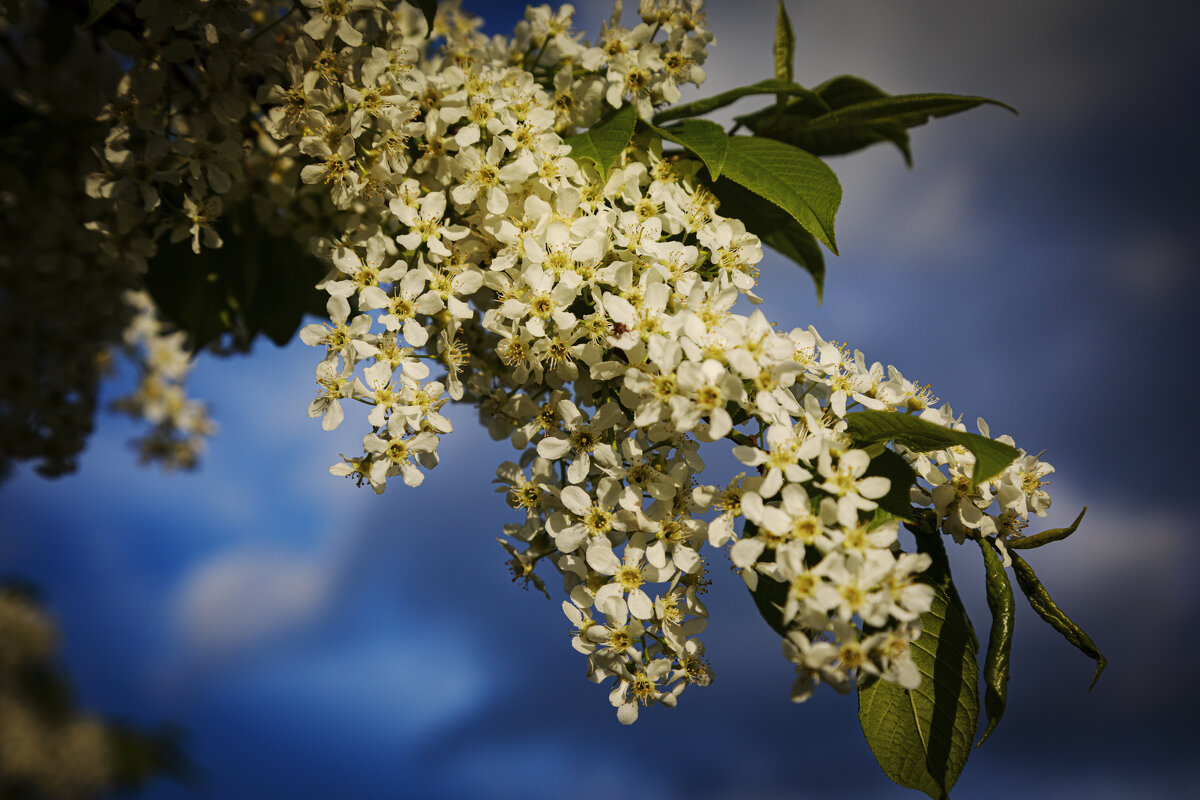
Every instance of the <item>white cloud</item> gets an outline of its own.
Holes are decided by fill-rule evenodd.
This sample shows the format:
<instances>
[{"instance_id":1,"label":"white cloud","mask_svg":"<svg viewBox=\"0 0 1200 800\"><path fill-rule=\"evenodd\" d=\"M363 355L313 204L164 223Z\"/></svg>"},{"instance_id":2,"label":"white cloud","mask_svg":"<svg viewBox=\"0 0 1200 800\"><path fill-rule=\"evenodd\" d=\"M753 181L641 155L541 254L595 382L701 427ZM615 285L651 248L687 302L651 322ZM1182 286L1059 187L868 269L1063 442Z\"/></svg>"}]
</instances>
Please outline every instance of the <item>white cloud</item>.
<instances>
[{"instance_id":1,"label":"white cloud","mask_svg":"<svg viewBox=\"0 0 1200 800\"><path fill-rule=\"evenodd\" d=\"M175 615L183 650L190 658L206 661L237 656L252 648L277 641L279 637L296 632L315 622L326 607L335 583L337 564L322 553L306 557L290 552L240 548L224 552L196 567L184 580L176 598Z\"/></svg>"},{"instance_id":2,"label":"white cloud","mask_svg":"<svg viewBox=\"0 0 1200 800\"><path fill-rule=\"evenodd\" d=\"M1180 620L1191 612L1183 600L1196 591L1189 574L1176 566L1197 556L1196 523L1176 509L1140 508L1109 504L1101 499L1091 503L1080 528L1069 538L1035 550L1022 551L1059 603L1068 608L1073 604L1110 609L1127 605L1135 597L1137 607L1154 609L1156 618ZM1049 523L1036 520L1031 532L1067 524L1084 504L1078 500L1082 493L1058 491L1054 496L1055 506L1064 510Z\"/></svg>"}]
</instances>

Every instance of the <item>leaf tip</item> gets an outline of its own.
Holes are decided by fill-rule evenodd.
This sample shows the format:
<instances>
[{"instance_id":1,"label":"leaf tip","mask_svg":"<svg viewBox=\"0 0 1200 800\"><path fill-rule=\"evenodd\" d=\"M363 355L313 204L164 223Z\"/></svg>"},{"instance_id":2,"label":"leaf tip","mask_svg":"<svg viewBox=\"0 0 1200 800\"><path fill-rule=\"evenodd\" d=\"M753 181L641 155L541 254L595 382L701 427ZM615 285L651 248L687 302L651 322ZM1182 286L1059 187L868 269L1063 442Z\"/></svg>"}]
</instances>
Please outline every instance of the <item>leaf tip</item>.
<instances>
[{"instance_id":1,"label":"leaf tip","mask_svg":"<svg viewBox=\"0 0 1200 800\"><path fill-rule=\"evenodd\" d=\"M1089 694L1093 690L1097 683L1108 662L1104 656L1097 653L1097 667L1093 677L1093 679L1088 689Z\"/></svg>"}]
</instances>

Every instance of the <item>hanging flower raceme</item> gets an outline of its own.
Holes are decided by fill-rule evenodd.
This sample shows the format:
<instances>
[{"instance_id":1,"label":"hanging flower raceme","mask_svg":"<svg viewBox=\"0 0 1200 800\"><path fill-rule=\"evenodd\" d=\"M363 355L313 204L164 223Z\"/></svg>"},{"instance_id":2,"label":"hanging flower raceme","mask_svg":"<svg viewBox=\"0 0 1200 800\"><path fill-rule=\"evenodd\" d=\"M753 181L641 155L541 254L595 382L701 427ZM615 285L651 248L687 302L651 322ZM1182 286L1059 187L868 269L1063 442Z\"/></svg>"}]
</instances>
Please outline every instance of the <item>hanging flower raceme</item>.
<instances>
[{"instance_id":1,"label":"hanging flower raceme","mask_svg":"<svg viewBox=\"0 0 1200 800\"><path fill-rule=\"evenodd\" d=\"M728 559L777 633L797 674L791 697L804 700L821 681L841 691L886 684L914 690L923 681L911 650L942 591L939 532L979 542L1006 567L1025 563L1008 551L1042 542L1021 530L1050 507L1045 480L1054 469L978 421L975 435L924 387L807 327L780 331L755 305L764 236L818 273L820 241L832 248L832 218L842 191L825 165L772 127L783 121L797 129L832 109L833 98L790 83L790 27L781 15L778 80L732 94L771 94L776 106L737 119L758 136L735 136L696 116L734 100L731 94L677 107L681 85L702 83L711 35L698 0L640 0L636 25L624 26L619 6L593 43L573 27L573 8L531 7L510 38L484 35L457 3L439 3L436 20L396 0L253 2L235 8L202 0L142 0L142 30L115 32L110 41L128 63L98 119L106 129L97 167L81 181L91 199L88 242L127 285L168 286L155 255L165 239L201 255L249 240L256 225L320 262L324 318L299 328L299 340L315 349L315 389L307 410L327 431L350 426L362 446L329 469L382 493L394 478L413 488L437 465L450 401L472 402L494 439L508 439L519 455L498 468L498 487L518 516L500 539L515 577L546 591L546 564L561 577L572 640L594 682L607 681L619 721L631 724L645 705L675 705L684 689L713 680L700 637L709 618L703 599L713 559ZM180 388L199 334L172 330L149 292L123 293L124 345L144 363L142 383L120 406L157 426L146 452L172 463L191 464L212 424ZM726 446L747 471L723 481L707 476L704 452ZM229 291L222 320L275 304ZM901 524L918 535L917 553L904 551ZM770 187L804 198L804 214ZM766 175L747 164L780 164Z\"/></svg>"}]
</instances>

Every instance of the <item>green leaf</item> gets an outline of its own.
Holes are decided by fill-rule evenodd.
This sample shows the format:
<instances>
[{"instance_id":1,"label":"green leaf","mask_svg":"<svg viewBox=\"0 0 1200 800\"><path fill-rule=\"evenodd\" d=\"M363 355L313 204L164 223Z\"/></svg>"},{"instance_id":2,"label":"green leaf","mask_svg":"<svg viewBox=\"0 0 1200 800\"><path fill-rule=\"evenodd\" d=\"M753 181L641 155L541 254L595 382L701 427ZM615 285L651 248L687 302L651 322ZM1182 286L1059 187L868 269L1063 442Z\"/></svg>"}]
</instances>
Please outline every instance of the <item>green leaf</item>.
<instances>
[{"instance_id":1,"label":"green leaf","mask_svg":"<svg viewBox=\"0 0 1200 800\"><path fill-rule=\"evenodd\" d=\"M879 142L891 142L899 148L908 166L912 163L909 135L903 127L892 122L863 123L838 129L810 130L805 126L815 117L809 109L789 104L783 108L766 108L752 114L736 117L736 121L751 130L755 135L786 142L818 156L842 155L859 150Z\"/></svg>"},{"instance_id":2,"label":"green leaf","mask_svg":"<svg viewBox=\"0 0 1200 800\"><path fill-rule=\"evenodd\" d=\"M912 647L913 659L921 676L921 685L913 691L883 680L870 680L859 687L859 719L868 743L885 774L900 785L922 791L936 800L946 799L968 759L978 721L979 705L977 655L978 643L968 617L953 584L939 532L916 532L919 549L933 556L933 564L920 578L935 589L931 611L921 615L923 631Z\"/></svg>"},{"instance_id":3,"label":"green leaf","mask_svg":"<svg viewBox=\"0 0 1200 800\"><path fill-rule=\"evenodd\" d=\"M787 584L756 572L756 586L750 592L760 614L770 627L781 637L787 637L787 627L783 622L783 609L786 604L789 588ZM742 534L743 538L757 536L758 529L756 525L745 519ZM773 550L767 549L759 559L767 562L773 558Z\"/></svg>"},{"instance_id":4,"label":"green leaf","mask_svg":"<svg viewBox=\"0 0 1200 800\"><path fill-rule=\"evenodd\" d=\"M427 23L427 39L431 36L433 29L437 8L438 0L405 0L411 5L418 9L422 12Z\"/></svg>"},{"instance_id":5,"label":"green leaf","mask_svg":"<svg viewBox=\"0 0 1200 800\"><path fill-rule=\"evenodd\" d=\"M900 151L907 166L911 167L913 162L909 135L903 126L890 121L860 121L835 127L817 128L798 128L787 141L817 155L826 156L842 155L860 150L877 143L887 142L896 146Z\"/></svg>"},{"instance_id":6,"label":"green leaf","mask_svg":"<svg viewBox=\"0 0 1200 800\"><path fill-rule=\"evenodd\" d=\"M990 539L982 538L977 540L982 551L985 564L985 580L987 601L992 617L989 639L984 665L985 707L989 724L975 747L981 746L997 726L1005 710L1010 667L1010 657L1015 617L1015 601L1011 586L996 547Z\"/></svg>"},{"instance_id":7,"label":"green leaf","mask_svg":"<svg viewBox=\"0 0 1200 800\"><path fill-rule=\"evenodd\" d=\"M607 179L608 172L630 141L638 118L634 105L626 105L611 112L590 129L565 139L565 143L572 147L571 155L576 161L591 160L596 166L603 180Z\"/></svg>"},{"instance_id":8,"label":"green leaf","mask_svg":"<svg viewBox=\"0 0 1200 800\"><path fill-rule=\"evenodd\" d=\"M1095 686L1107 663L1107 659L1102 655L1091 638L1055 604L1029 564L1016 553L1010 551L1013 569L1019 585L1035 612L1044 620L1057 630L1074 646L1097 662L1097 667L1089 691Z\"/></svg>"},{"instance_id":9,"label":"green leaf","mask_svg":"<svg viewBox=\"0 0 1200 800\"><path fill-rule=\"evenodd\" d=\"M875 85L854 76L839 76L817 87L813 90L831 110L824 113L814 113L812 104L792 102L782 109L765 109L735 119L758 135L784 141L814 154L824 156L846 154L883 141L891 142L900 149L908 165L912 164L910 141L907 129L926 123L930 118L950 115L985 104L997 105L1015 112L1009 105L985 97L943 94L889 95Z\"/></svg>"},{"instance_id":10,"label":"green leaf","mask_svg":"<svg viewBox=\"0 0 1200 800\"><path fill-rule=\"evenodd\" d=\"M736 218L744 223L748 231L756 235L766 244L790 259L809 272L814 281L819 303L822 297L825 272L824 258L820 246L812 235L806 231L785 211L773 203L726 179L722 179L713 184L712 189L720 204L720 213L728 217Z\"/></svg>"},{"instance_id":11,"label":"green leaf","mask_svg":"<svg viewBox=\"0 0 1200 800\"><path fill-rule=\"evenodd\" d=\"M794 76L794 57L795 41L792 27L785 8L783 0L778 0L777 27L774 49L775 67L775 76L776 80L791 82ZM785 101L786 95L780 95L779 100L781 104Z\"/></svg>"},{"instance_id":12,"label":"green leaf","mask_svg":"<svg viewBox=\"0 0 1200 800\"><path fill-rule=\"evenodd\" d=\"M719 179L726 157L729 137L720 125L712 121L699 119L686 119L666 128L649 125L653 130L662 136L684 147L699 157L704 163L712 179Z\"/></svg>"},{"instance_id":13,"label":"green leaf","mask_svg":"<svg viewBox=\"0 0 1200 800\"><path fill-rule=\"evenodd\" d=\"M999 106L1016 114L1016 109L1006 103L985 97L948 94L925 93L921 94L891 95L870 99L844 106L812 120L809 128L832 127L852 121L893 121L907 128L923 125L932 118L947 116L965 111L984 104Z\"/></svg>"},{"instance_id":14,"label":"green leaf","mask_svg":"<svg viewBox=\"0 0 1200 800\"><path fill-rule=\"evenodd\" d=\"M827 103L832 110L841 109L849 105L890 96L884 90L860 77L848 75L842 75L831 79L814 88L815 92Z\"/></svg>"},{"instance_id":15,"label":"green leaf","mask_svg":"<svg viewBox=\"0 0 1200 800\"><path fill-rule=\"evenodd\" d=\"M885 442L891 439L910 449L923 452L961 445L974 454L976 459L972 476L972 486L977 485L1004 470L1020 453L1016 448L980 435L957 431L921 419L915 416L893 412L870 410L845 414L848 433L858 441L866 443Z\"/></svg>"},{"instance_id":16,"label":"green leaf","mask_svg":"<svg viewBox=\"0 0 1200 800\"><path fill-rule=\"evenodd\" d=\"M813 91L793 82L774 79L768 79L750 85L729 90L711 97L671 107L657 114L652 121L656 124L662 124L668 121L690 117L699 116L728 105L743 97L759 94L772 94L793 96L823 113L830 111L828 105Z\"/></svg>"},{"instance_id":17,"label":"green leaf","mask_svg":"<svg viewBox=\"0 0 1200 800\"><path fill-rule=\"evenodd\" d=\"M1065 528L1052 529L1033 535L1007 539L1004 544L1010 549L1030 549L1042 546L1048 543L1064 539L1076 531L1087 509L1085 505L1071 525Z\"/></svg>"},{"instance_id":18,"label":"green leaf","mask_svg":"<svg viewBox=\"0 0 1200 800\"><path fill-rule=\"evenodd\" d=\"M915 521L910 495L910 490L917 480L917 474L905 459L897 453L891 450L884 449L880 454L873 456L863 477L880 476L888 478L891 483L888 493L877 500L879 507L895 516L908 521Z\"/></svg>"},{"instance_id":19,"label":"green leaf","mask_svg":"<svg viewBox=\"0 0 1200 800\"><path fill-rule=\"evenodd\" d=\"M118 0L88 0L89 8L87 17L82 25L85 27L89 27L99 20L117 5Z\"/></svg>"},{"instance_id":20,"label":"green leaf","mask_svg":"<svg viewBox=\"0 0 1200 800\"><path fill-rule=\"evenodd\" d=\"M840 155L858 150L880 141L891 141L900 149L907 163L911 166L911 153L908 134L903 127L890 124L864 125L853 131L811 133L804 130L808 122L826 112L816 107L812 103L792 102L782 109L768 108L735 119L756 134L784 141L818 155ZM887 93L870 82L855 76L844 75L830 79L813 90L833 112L852 104L888 97Z\"/></svg>"},{"instance_id":21,"label":"green leaf","mask_svg":"<svg viewBox=\"0 0 1200 800\"><path fill-rule=\"evenodd\" d=\"M724 176L779 206L833 253L837 253L834 229L834 219L841 201L841 186L831 169L818 158L783 142L753 137L735 136L729 138L723 172Z\"/></svg>"},{"instance_id":22,"label":"green leaf","mask_svg":"<svg viewBox=\"0 0 1200 800\"><path fill-rule=\"evenodd\" d=\"M812 90L822 102L816 103L802 99L791 101L781 117L778 109L769 108L734 118L757 133L768 135L772 138L785 138L790 129L799 126L816 117L858 102L888 97L887 93L875 85L855 76L844 75L829 80Z\"/></svg>"},{"instance_id":23,"label":"green leaf","mask_svg":"<svg viewBox=\"0 0 1200 800\"><path fill-rule=\"evenodd\" d=\"M839 154L856 150L878 141L890 141L900 148L909 167L913 164L906 129L925 124L930 118L946 116L971 109L983 104L997 105L1016 113L1015 109L1002 102L983 97L942 94L912 94L880 97L843 106L827 114L812 119L796 132L801 141L793 142L802 148L806 142L811 151L825 155Z\"/></svg>"},{"instance_id":24,"label":"green leaf","mask_svg":"<svg viewBox=\"0 0 1200 800\"><path fill-rule=\"evenodd\" d=\"M768 623L772 630L782 637L787 637L787 628L783 623L783 608L786 604L789 588L787 584L758 573L756 587L751 593L756 606L764 620Z\"/></svg>"}]
</instances>

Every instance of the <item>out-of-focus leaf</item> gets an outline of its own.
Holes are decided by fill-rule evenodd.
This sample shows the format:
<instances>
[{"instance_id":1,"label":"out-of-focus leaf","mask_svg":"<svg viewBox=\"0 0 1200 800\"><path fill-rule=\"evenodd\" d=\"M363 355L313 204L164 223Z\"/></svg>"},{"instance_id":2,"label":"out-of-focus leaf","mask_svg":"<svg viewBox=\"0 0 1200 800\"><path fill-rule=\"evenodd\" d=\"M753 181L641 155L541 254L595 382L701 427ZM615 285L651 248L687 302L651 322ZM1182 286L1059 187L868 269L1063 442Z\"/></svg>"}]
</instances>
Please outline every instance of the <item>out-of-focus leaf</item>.
<instances>
[{"instance_id":1,"label":"out-of-focus leaf","mask_svg":"<svg viewBox=\"0 0 1200 800\"><path fill-rule=\"evenodd\" d=\"M327 295L314 288L326 269L300 245L287 237L271 237L262 226L250 220L238 230L230 222L223 222L220 233L225 245L218 249L205 249L199 254L193 253L187 243L161 246L145 277L145 285L165 319L189 334L193 348L197 350L229 334L233 349L248 349L257 335L264 334L281 346L289 341L306 313L323 314Z\"/></svg>"},{"instance_id":2,"label":"out-of-focus leaf","mask_svg":"<svg viewBox=\"0 0 1200 800\"><path fill-rule=\"evenodd\" d=\"M427 23L427 38L432 34L434 22L436 15L438 0L405 0L422 12Z\"/></svg>"},{"instance_id":3,"label":"out-of-focus leaf","mask_svg":"<svg viewBox=\"0 0 1200 800\"><path fill-rule=\"evenodd\" d=\"M85 27L89 27L99 20L117 5L118 0L89 0L89 5L88 14L83 24Z\"/></svg>"},{"instance_id":4,"label":"out-of-focus leaf","mask_svg":"<svg viewBox=\"0 0 1200 800\"><path fill-rule=\"evenodd\" d=\"M114 725L108 729L108 740L112 762L112 776L116 789L126 792L136 791L155 778L169 778L186 787L195 786L199 780L199 769L187 754L183 744L184 730L171 725L165 725L154 731L144 731L124 725Z\"/></svg>"}]
</instances>

